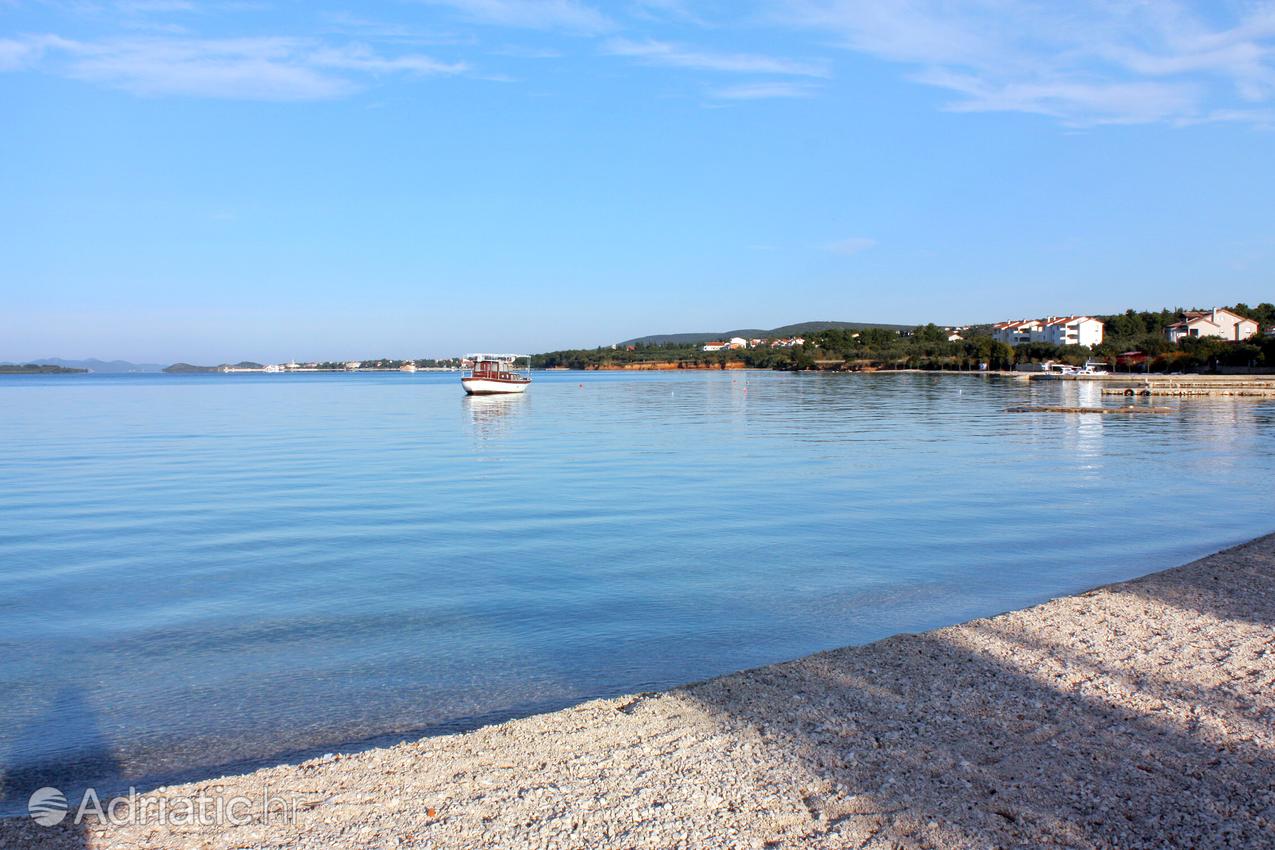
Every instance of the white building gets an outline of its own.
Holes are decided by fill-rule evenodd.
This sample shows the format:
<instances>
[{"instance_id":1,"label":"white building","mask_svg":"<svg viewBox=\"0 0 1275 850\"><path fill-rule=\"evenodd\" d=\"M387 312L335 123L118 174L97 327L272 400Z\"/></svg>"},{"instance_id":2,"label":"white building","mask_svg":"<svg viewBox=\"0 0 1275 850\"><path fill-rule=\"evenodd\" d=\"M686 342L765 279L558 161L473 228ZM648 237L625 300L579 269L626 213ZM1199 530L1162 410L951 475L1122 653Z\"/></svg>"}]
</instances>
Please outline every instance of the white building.
<instances>
[{"instance_id":1,"label":"white building","mask_svg":"<svg viewBox=\"0 0 1275 850\"><path fill-rule=\"evenodd\" d=\"M706 352L712 352L719 351L725 348L729 347L729 343L720 341L710 341L702 346L702 350Z\"/></svg>"},{"instance_id":2,"label":"white building","mask_svg":"<svg viewBox=\"0 0 1275 850\"><path fill-rule=\"evenodd\" d=\"M1104 323L1097 319L1085 316L1070 316L1068 317L1051 317L1043 321L1041 330L1034 336L1032 341L1038 341L1056 345L1076 345L1090 347L1102 344L1104 332Z\"/></svg>"},{"instance_id":3,"label":"white building","mask_svg":"<svg viewBox=\"0 0 1275 850\"><path fill-rule=\"evenodd\" d=\"M993 338L1012 346L1032 342L1045 343L1055 345L1075 345L1091 347L1101 344L1104 334L1104 323L1092 317L1084 316L1053 316L1042 319L1011 321L999 323L993 326Z\"/></svg>"},{"instance_id":4,"label":"white building","mask_svg":"<svg viewBox=\"0 0 1275 850\"><path fill-rule=\"evenodd\" d=\"M998 342L1002 342L1012 346L1027 343L1033 341L1033 333L1039 333L1043 324L1038 320L1019 320L998 323L993 326L993 338Z\"/></svg>"},{"instance_id":5,"label":"white building","mask_svg":"<svg viewBox=\"0 0 1275 850\"><path fill-rule=\"evenodd\" d=\"M728 344L731 349L744 349L748 347L748 340L740 337L735 337L730 339Z\"/></svg>"},{"instance_id":6,"label":"white building","mask_svg":"<svg viewBox=\"0 0 1275 850\"><path fill-rule=\"evenodd\" d=\"M1169 341L1175 343L1186 337L1216 337L1232 341L1246 340L1260 330L1257 322L1243 317L1224 308L1215 308L1210 311L1186 311L1184 320L1169 326L1165 331Z\"/></svg>"}]
</instances>

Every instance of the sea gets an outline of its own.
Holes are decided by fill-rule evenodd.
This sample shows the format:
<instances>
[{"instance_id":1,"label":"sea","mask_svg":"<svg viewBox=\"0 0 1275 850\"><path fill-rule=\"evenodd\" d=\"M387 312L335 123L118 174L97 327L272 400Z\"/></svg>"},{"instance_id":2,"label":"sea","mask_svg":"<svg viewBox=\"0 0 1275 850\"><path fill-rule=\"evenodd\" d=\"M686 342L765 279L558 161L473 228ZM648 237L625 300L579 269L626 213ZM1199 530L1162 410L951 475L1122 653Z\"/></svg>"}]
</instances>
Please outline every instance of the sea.
<instances>
[{"instance_id":1,"label":"sea","mask_svg":"<svg viewBox=\"0 0 1275 850\"><path fill-rule=\"evenodd\" d=\"M1184 563L1275 529L1275 399L1130 399L1170 407L1170 413L1110 416L1005 412L1011 406L1125 404L1092 382L1028 381L985 375L783 373L760 371L543 372L523 397L465 397L455 373L0 375L0 814L20 814L36 787L142 788L449 732L603 697L664 688L823 650L989 615Z\"/></svg>"}]
</instances>

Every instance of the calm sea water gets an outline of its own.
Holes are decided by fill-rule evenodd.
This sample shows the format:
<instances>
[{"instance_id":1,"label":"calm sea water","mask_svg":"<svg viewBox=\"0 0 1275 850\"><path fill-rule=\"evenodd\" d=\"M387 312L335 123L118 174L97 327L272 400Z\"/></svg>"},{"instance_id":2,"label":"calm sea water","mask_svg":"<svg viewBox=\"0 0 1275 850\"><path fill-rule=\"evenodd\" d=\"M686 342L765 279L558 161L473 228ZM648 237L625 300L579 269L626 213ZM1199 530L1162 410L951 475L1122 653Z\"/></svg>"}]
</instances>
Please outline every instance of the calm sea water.
<instances>
[{"instance_id":1,"label":"calm sea water","mask_svg":"<svg viewBox=\"0 0 1275 850\"><path fill-rule=\"evenodd\" d=\"M524 398L465 398L454 374L0 377L0 766L10 807L41 785L123 784L202 775L369 742L452 729L604 695L658 688L824 649L989 614L1176 564L1275 529L1275 401L1171 399L1172 416L1113 417L1005 414L1010 403L1102 402L1095 386L975 377L753 373L543 374Z\"/></svg>"}]
</instances>

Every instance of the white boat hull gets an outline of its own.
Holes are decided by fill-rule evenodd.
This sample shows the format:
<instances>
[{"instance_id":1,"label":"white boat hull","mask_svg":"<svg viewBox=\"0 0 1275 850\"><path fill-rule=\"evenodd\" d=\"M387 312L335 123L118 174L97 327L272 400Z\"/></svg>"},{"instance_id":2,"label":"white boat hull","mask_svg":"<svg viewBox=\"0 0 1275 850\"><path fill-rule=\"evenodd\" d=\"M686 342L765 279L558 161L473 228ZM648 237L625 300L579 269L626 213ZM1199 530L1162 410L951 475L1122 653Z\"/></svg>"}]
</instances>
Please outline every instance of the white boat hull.
<instances>
[{"instance_id":1,"label":"white boat hull","mask_svg":"<svg viewBox=\"0 0 1275 850\"><path fill-rule=\"evenodd\" d=\"M530 385L530 381L514 381L496 380L485 378L474 378L470 377L460 379L466 394L475 395L508 394L524 393Z\"/></svg>"}]
</instances>

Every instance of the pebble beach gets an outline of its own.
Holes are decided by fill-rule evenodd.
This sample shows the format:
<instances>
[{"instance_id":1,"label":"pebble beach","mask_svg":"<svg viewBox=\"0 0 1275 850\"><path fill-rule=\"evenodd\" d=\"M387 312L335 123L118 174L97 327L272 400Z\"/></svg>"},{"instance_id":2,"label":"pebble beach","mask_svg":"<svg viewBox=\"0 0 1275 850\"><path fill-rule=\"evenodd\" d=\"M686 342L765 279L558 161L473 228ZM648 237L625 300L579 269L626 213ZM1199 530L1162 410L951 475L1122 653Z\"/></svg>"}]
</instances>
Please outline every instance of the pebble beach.
<instances>
[{"instance_id":1,"label":"pebble beach","mask_svg":"<svg viewBox=\"0 0 1275 850\"><path fill-rule=\"evenodd\" d=\"M920 634L906 634L656 693L594 701L469 732L148 791L141 801L237 796L285 801L267 817L257 808L240 825L119 821L41 826L26 817L0 821L0 848L1002 848L1275 847L1275 534L1166 571L1013 612Z\"/></svg>"}]
</instances>

